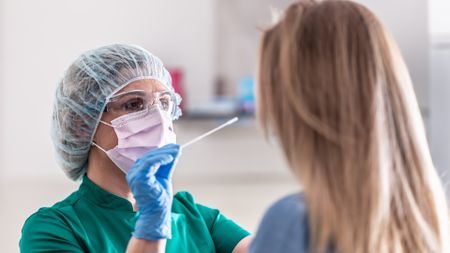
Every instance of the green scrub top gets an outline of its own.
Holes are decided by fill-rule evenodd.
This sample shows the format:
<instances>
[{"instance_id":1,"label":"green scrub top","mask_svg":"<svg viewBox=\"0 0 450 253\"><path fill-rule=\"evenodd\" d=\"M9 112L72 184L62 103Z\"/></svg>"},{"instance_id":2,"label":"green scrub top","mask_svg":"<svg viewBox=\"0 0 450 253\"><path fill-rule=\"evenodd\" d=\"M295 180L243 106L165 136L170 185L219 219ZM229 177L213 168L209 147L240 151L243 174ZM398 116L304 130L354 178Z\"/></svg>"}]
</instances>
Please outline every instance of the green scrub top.
<instances>
[{"instance_id":1,"label":"green scrub top","mask_svg":"<svg viewBox=\"0 0 450 253\"><path fill-rule=\"evenodd\" d=\"M83 181L78 190L65 199L51 207L40 209L27 219L22 229L22 235L19 243L21 252L103 252L107 253L118 252L125 252L139 213L134 211L131 203L127 200L110 193L104 190L92 182L88 177L84 176ZM195 203L192 195L186 192L179 192L174 197L172 208L172 239L167 240L166 253L176 252L203 253L215 252L222 253L231 253L239 241L250 234L248 232L223 215L217 210Z\"/></svg>"}]
</instances>

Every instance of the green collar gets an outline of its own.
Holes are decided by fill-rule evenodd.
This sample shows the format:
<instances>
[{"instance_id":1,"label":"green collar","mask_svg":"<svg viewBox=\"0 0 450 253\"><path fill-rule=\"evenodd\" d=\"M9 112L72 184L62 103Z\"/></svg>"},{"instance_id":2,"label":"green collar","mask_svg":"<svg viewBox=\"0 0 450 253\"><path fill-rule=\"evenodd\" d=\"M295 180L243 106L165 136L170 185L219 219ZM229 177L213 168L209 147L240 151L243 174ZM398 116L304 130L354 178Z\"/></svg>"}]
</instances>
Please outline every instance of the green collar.
<instances>
[{"instance_id":1,"label":"green collar","mask_svg":"<svg viewBox=\"0 0 450 253\"><path fill-rule=\"evenodd\" d=\"M111 209L119 211L125 211L134 213L132 204L126 199L113 194L103 189L90 180L86 175L84 175L82 183L79 188L79 193L91 202L97 205L107 209Z\"/></svg>"}]
</instances>

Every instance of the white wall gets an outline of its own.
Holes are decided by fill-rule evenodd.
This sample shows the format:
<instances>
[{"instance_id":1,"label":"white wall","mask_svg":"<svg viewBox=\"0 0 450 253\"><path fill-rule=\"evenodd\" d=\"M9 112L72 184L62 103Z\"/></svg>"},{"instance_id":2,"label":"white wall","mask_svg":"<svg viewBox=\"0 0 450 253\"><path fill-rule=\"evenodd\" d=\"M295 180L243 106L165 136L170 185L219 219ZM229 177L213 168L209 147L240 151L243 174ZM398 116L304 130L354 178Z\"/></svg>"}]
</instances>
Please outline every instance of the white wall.
<instances>
[{"instance_id":1,"label":"white wall","mask_svg":"<svg viewBox=\"0 0 450 253\"><path fill-rule=\"evenodd\" d=\"M424 112L428 111L429 103L429 34L428 1L422 0L358 0L356 1L362 3L371 9L383 22L395 39L398 44L408 66L411 76L413 80L418 101L421 107Z\"/></svg>"},{"instance_id":2,"label":"white wall","mask_svg":"<svg viewBox=\"0 0 450 253\"><path fill-rule=\"evenodd\" d=\"M56 169L49 134L52 101L56 85L63 72L74 59L83 51L110 43L123 42L139 44L160 57L169 66L180 66L185 69L188 100L193 103L209 99L214 70L214 27L213 18L215 1L207 0L178 1L174 0L133 0L129 1L113 0L86 0L70 1L48 0L33 1L19 0L2 0L1 16L3 23L0 37L2 54L0 60L1 82L0 105L2 118L0 129L1 133L0 152L3 156L0 172L6 177L19 177L23 175L36 176L63 175Z\"/></svg>"},{"instance_id":3,"label":"white wall","mask_svg":"<svg viewBox=\"0 0 450 253\"><path fill-rule=\"evenodd\" d=\"M450 1L446 0L429 0L430 6L429 10L430 16L430 33L434 36L450 35Z\"/></svg>"},{"instance_id":4,"label":"white wall","mask_svg":"<svg viewBox=\"0 0 450 253\"><path fill-rule=\"evenodd\" d=\"M5 131L3 131L3 127L1 125L5 122L4 113L4 109L2 106L2 102L3 98L2 94L5 94L4 89L4 70L3 72L4 66L4 61L2 60L5 56L4 43L3 37L4 39L5 21L4 0L0 0L0 183L2 179L2 168L4 168L4 155L2 151L3 149L2 147L3 145L1 140L5 140Z\"/></svg>"},{"instance_id":5,"label":"white wall","mask_svg":"<svg viewBox=\"0 0 450 253\"><path fill-rule=\"evenodd\" d=\"M450 1L446 0L430 0L430 32L432 41L431 54L431 92L430 97L431 101L430 105L431 109L430 118L431 140L431 148L434 162L444 180L448 195L450 196L450 112L450 19Z\"/></svg>"},{"instance_id":6,"label":"white wall","mask_svg":"<svg viewBox=\"0 0 450 253\"><path fill-rule=\"evenodd\" d=\"M448 41L445 47L441 45L433 47L431 55L432 76L431 103L431 145L432 153L435 165L438 169L442 178L444 179L448 194L450 194L449 180L450 176L450 106L450 41Z\"/></svg>"}]
</instances>

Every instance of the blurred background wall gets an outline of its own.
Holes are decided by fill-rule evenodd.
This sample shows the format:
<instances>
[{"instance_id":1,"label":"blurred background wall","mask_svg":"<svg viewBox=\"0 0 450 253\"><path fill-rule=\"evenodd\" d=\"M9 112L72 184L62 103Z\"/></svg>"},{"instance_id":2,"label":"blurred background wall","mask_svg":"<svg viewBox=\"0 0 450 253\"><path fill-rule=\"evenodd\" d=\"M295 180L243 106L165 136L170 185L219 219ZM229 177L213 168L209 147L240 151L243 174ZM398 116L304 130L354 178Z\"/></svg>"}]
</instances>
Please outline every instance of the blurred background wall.
<instances>
[{"instance_id":1,"label":"blurred background wall","mask_svg":"<svg viewBox=\"0 0 450 253\"><path fill-rule=\"evenodd\" d=\"M430 39L431 43L430 50L430 70L431 80L429 88L430 92L430 124L429 129L430 135L431 149L435 165L438 169L444 181L447 191L448 196L450 192L449 184L450 180L449 176L450 168L450 74L450 1L444 0L433 0L429 2L430 30Z\"/></svg>"},{"instance_id":2,"label":"blurred background wall","mask_svg":"<svg viewBox=\"0 0 450 253\"><path fill-rule=\"evenodd\" d=\"M216 95L227 98L226 109L239 94L239 85L243 78L254 75L259 30L271 22L271 7L283 9L292 0L201 0L183 1L129 0L66 1L48 0L35 1L17 0L0 0L0 202L2 206L0 213L0 252L16 252L22 224L28 216L40 207L51 205L77 188L78 183L69 181L55 164L49 132L53 95L58 81L69 64L83 51L112 43L121 42L139 44L161 58L167 66L182 70L187 112L201 112L211 107L211 101L217 101ZM225 214L254 232L265 208L280 196L299 189L283 160L277 147L264 141L253 118L247 115L238 123L186 149L175 174L175 189L192 191L199 202L221 209ZM450 3L445 0L360 0L378 14L398 42L410 70L426 125L435 163L444 178L450 166L450 121L449 117L450 79L449 69L450 65ZM215 116L214 111L201 117L193 117L188 114L176 124L179 142L182 143L222 123L226 118L223 113Z\"/></svg>"}]
</instances>

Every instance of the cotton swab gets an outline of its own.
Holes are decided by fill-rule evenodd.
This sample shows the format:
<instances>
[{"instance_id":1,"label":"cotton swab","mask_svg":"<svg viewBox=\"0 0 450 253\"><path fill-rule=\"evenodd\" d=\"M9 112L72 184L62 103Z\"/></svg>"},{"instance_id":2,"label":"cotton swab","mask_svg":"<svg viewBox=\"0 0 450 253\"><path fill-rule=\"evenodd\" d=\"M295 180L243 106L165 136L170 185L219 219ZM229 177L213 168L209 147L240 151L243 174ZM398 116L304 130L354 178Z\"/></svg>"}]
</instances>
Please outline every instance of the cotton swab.
<instances>
[{"instance_id":1,"label":"cotton swab","mask_svg":"<svg viewBox=\"0 0 450 253\"><path fill-rule=\"evenodd\" d=\"M233 118L221 125L199 136L184 144L180 147L183 149L208 136L220 130L225 127L234 123L238 121L239 117L235 117Z\"/></svg>"}]
</instances>

